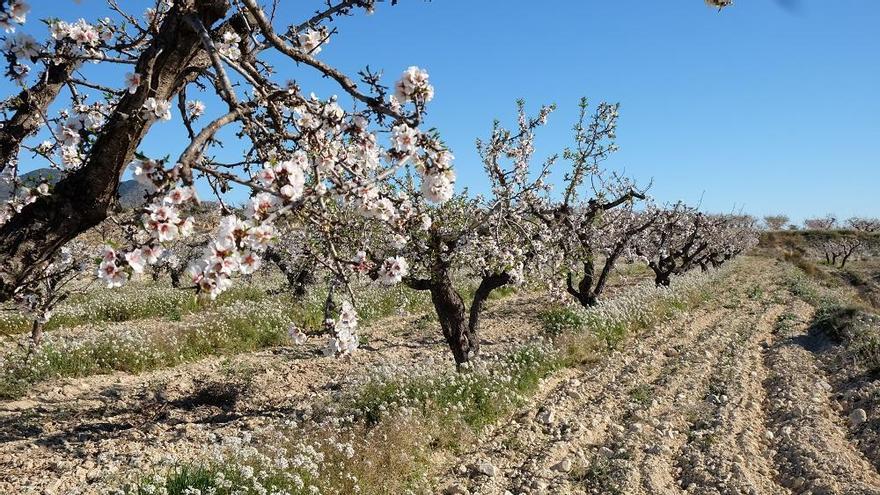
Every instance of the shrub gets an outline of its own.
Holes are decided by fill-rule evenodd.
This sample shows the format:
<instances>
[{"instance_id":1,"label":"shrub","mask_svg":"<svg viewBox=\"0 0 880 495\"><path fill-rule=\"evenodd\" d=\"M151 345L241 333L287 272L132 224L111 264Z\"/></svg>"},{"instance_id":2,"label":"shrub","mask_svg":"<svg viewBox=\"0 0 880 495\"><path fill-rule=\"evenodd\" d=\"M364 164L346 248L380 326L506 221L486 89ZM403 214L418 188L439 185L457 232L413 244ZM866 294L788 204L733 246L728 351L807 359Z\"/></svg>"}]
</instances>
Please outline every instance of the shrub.
<instances>
[{"instance_id":1,"label":"shrub","mask_svg":"<svg viewBox=\"0 0 880 495\"><path fill-rule=\"evenodd\" d=\"M566 331L580 330L586 322L582 313L568 306L555 306L539 313L538 316L545 331L551 335L558 335Z\"/></svg>"}]
</instances>

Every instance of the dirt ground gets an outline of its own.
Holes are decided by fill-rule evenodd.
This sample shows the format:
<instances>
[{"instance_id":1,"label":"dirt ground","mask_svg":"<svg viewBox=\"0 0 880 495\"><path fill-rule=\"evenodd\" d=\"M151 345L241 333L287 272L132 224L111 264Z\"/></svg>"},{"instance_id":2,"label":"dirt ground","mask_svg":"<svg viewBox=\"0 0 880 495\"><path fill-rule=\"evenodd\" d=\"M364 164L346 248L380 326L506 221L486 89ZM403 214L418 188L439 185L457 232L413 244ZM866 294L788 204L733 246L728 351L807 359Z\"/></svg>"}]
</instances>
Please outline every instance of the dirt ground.
<instances>
[{"instance_id":1,"label":"dirt ground","mask_svg":"<svg viewBox=\"0 0 880 495\"><path fill-rule=\"evenodd\" d=\"M486 494L526 493L709 494L880 494L879 460L860 450L862 440L876 432L877 418L855 426L848 418L857 403L843 399L840 392L853 385L851 381L834 379L833 343L810 328L814 308L788 294L776 279L777 269L768 260L752 260L750 269L730 277L721 288L721 304L698 311L639 335L623 350L609 356L595 368L567 371L553 378L531 404L468 455L476 462L492 464L495 476L476 475L464 465L451 466L446 490ZM761 291L745 290L759 285Z\"/></svg>"},{"instance_id":2,"label":"dirt ground","mask_svg":"<svg viewBox=\"0 0 880 495\"><path fill-rule=\"evenodd\" d=\"M876 434L880 426L877 411L865 407L880 397L875 381L840 360L836 344L810 326L816 309L791 295L782 283L780 263L755 257L722 279L710 304L631 337L622 347L583 369L564 369L549 377L526 406L482 435L475 447L452 462L440 458L435 477L436 493L509 494L880 494ZM121 471L157 466L170 455L185 457L220 436L245 431L308 409L314 402L345 390L363 370L386 363L441 368L449 366L447 352L435 329L417 316L387 319L367 330L370 345L348 360L317 357L317 346L272 349L223 359L212 359L135 376L118 373L42 385L20 400L0 402L0 493L100 493L98 482ZM548 303L543 297L520 295L491 303L484 327L484 352L503 354L542 331L535 315Z\"/></svg>"}]
</instances>

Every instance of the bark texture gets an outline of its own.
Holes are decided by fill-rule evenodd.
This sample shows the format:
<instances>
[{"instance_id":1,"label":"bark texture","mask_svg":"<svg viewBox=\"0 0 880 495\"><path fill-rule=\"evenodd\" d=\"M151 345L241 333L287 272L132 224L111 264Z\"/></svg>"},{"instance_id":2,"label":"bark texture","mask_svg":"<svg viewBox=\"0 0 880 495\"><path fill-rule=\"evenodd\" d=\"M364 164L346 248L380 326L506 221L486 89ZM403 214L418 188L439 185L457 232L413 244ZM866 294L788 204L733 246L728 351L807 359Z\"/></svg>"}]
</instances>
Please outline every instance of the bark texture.
<instances>
[{"instance_id":1,"label":"bark texture","mask_svg":"<svg viewBox=\"0 0 880 495\"><path fill-rule=\"evenodd\" d=\"M59 182L51 195L41 197L0 228L0 301L9 299L17 287L28 278L34 268L50 257L64 244L104 220L117 197L120 176L154 121L142 117L142 107L148 97L169 101L209 63L202 48L199 36L186 21L187 16L197 16L205 26L211 26L226 15L229 5L227 0L190 0L176 3L152 41L139 58L135 71L149 81L149 87L143 84L136 93L123 96L94 145L86 163L82 167Z\"/></svg>"}]
</instances>

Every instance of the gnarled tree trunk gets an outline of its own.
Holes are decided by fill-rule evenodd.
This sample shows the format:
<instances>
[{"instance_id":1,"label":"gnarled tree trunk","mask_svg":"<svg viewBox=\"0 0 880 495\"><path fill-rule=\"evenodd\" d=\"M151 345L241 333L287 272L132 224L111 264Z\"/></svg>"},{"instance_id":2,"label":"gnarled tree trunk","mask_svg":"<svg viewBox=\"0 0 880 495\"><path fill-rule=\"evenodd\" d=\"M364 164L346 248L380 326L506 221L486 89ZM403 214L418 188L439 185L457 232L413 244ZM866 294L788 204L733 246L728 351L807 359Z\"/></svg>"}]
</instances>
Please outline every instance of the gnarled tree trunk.
<instances>
[{"instance_id":1,"label":"gnarled tree trunk","mask_svg":"<svg viewBox=\"0 0 880 495\"><path fill-rule=\"evenodd\" d=\"M649 267L655 272L655 283L658 287L663 286L668 287L671 283L671 274L675 273L676 267L675 261L669 258L662 258L657 262L650 262Z\"/></svg>"},{"instance_id":2,"label":"gnarled tree trunk","mask_svg":"<svg viewBox=\"0 0 880 495\"><path fill-rule=\"evenodd\" d=\"M199 35L186 21L187 16L197 16L205 26L210 26L226 15L229 5L227 0L189 0L175 3L159 31L139 58L135 71L150 81L133 94L125 94L94 143L87 162L81 168L58 183L52 193L27 206L0 228L0 301L9 300L16 288L31 275L32 270L50 258L58 249L81 233L103 221L116 200L120 176L154 121L142 117L142 108L148 97L167 101L198 74L198 67L205 67L210 63L202 48Z\"/></svg>"},{"instance_id":3,"label":"gnarled tree trunk","mask_svg":"<svg viewBox=\"0 0 880 495\"><path fill-rule=\"evenodd\" d=\"M447 271L440 269L433 274L431 279L408 279L404 282L412 289L429 291L433 305L439 321L444 338L453 355L457 368L479 355L480 345L480 314L492 291L510 282L512 277L506 273L484 275L475 292L469 310L460 294L454 287Z\"/></svg>"},{"instance_id":4,"label":"gnarled tree trunk","mask_svg":"<svg viewBox=\"0 0 880 495\"><path fill-rule=\"evenodd\" d=\"M465 305L460 295L452 285L448 277L442 280L432 281L430 289L431 299L441 326L443 335L452 353L457 367L467 362L479 353L479 337L469 323Z\"/></svg>"},{"instance_id":5,"label":"gnarled tree trunk","mask_svg":"<svg viewBox=\"0 0 880 495\"><path fill-rule=\"evenodd\" d=\"M55 99L74 70L75 64L70 61L60 61L56 63L52 63L40 77L38 82L33 86L22 91L13 101L15 112L3 125L0 135L0 172L17 159L22 141L34 134L44 123L44 117L47 113L48 107Z\"/></svg>"}]
</instances>

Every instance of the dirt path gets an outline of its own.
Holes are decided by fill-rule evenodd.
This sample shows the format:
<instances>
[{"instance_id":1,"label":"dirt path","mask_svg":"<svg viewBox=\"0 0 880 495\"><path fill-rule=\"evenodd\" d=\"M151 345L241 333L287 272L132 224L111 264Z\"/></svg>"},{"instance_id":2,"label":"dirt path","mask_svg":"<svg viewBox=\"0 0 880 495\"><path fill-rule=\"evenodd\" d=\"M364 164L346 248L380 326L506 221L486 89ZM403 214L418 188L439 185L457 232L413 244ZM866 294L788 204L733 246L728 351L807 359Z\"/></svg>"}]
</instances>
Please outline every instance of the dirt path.
<instances>
[{"instance_id":1,"label":"dirt path","mask_svg":"<svg viewBox=\"0 0 880 495\"><path fill-rule=\"evenodd\" d=\"M509 494L789 494L880 494L880 476L847 434L845 419L830 394L831 387L815 353L829 342L809 331L813 308L793 298L779 286L770 263L761 261L754 271L737 273L718 288L717 302L702 310L644 333L593 368L567 371L556 378L512 421L485 438L478 448L466 455L470 462L451 467L438 483L450 493Z\"/></svg>"},{"instance_id":2,"label":"dirt path","mask_svg":"<svg viewBox=\"0 0 880 495\"><path fill-rule=\"evenodd\" d=\"M224 436L236 436L285 417L308 414L311 405L340 392L372 368L392 363L398 366L440 370L450 368L449 352L434 324L418 316L389 318L362 330L369 343L347 360L320 356L321 339L300 347L277 348L225 358L212 358L137 375L118 373L41 384L19 401L0 401L0 493L89 493L89 483L123 471L156 465L175 457L185 459ZM503 355L541 330L535 316L546 303L543 296L519 295L490 303L483 328L483 353Z\"/></svg>"},{"instance_id":3,"label":"dirt path","mask_svg":"<svg viewBox=\"0 0 880 495\"><path fill-rule=\"evenodd\" d=\"M879 463L846 425L850 407L839 406L840 374L828 375L826 348L835 345L809 327L815 309L794 297L780 284L778 268L769 260L753 259L746 268L733 271L714 288L714 299L700 308L636 335L592 366L561 370L545 380L537 394L512 417L485 431L476 445L450 465L437 466L437 491L491 495L588 494L779 494L880 495ZM317 344L301 348L281 348L224 359L211 359L136 376L118 374L43 385L21 401L0 402L0 493L89 493L90 483L119 471L148 469L171 457L185 458L226 435L235 436L289 416L307 414L311 404L339 393L372 366L387 364L428 369L448 367L447 351L430 324L420 323L419 317L386 320L369 331L369 346L348 361L316 357ZM484 352L502 356L541 331L535 316L547 302L529 295L493 302L486 315Z\"/></svg>"}]
</instances>

